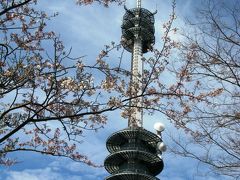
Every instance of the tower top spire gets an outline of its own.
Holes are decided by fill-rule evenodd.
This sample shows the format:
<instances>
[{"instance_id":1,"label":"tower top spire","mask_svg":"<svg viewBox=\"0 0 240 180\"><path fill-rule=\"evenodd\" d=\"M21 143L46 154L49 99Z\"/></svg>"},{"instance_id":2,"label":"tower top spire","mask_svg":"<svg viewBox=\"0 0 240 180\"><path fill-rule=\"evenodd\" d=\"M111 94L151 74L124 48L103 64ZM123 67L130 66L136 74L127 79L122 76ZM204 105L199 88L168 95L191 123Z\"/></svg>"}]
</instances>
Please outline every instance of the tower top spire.
<instances>
[{"instance_id":1,"label":"tower top spire","mask_svg":"<svg viewBox=\"0 0 240 180\"><path fill-rule=\"evenodd\" d=\"M137 2L137 8L141 8L141 0L136 0Z\"/></svg>"}]
</instances>

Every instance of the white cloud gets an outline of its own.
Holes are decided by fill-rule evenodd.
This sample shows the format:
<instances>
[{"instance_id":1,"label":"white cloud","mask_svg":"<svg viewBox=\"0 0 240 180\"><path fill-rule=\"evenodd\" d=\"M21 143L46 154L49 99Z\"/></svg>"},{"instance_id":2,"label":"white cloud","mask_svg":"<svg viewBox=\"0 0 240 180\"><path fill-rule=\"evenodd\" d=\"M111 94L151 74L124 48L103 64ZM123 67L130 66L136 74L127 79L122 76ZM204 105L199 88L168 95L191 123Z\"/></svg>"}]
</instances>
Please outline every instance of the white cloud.
<instances>
[{"instance_id":1,"label":"white cloud","mask_svg":"<svg viewBox=\"0 0 240 180\"><path fill-rule=\"evenodd\" d=\"M92 171L88 170L90 168L83 168L87 171L83 173L84 172L72 173L65 170L67 169L59 169L55 167L46 167L48 168L38 169L26 169L22 171L9 171L5 173L5 180L67 180L102 180L105 175L103 174L105 173L98 173L99 171ZM68 167L69 164L66 164L63 166ZM104 171L100 171L101 172L103 172Z\"/></svg>"},{"instance_id":2,"label":"white cloud","mask_svg":"<svg viewBox=\"0 0 240 180\"><path fill-rule=\"evenodd\" d=\"M56 172L51 168L47 168L43 169L36 169L30 170L32 169L28 169L21 171L10 171L6 173L7 175L6 180L44 180L62 180L64 179L60 173ZM72 178L71 180L73 180Z\"/></svg>"},{"instance_id":3,"label":"white cloud","mask_svg":"<svg viewBox=\"0 0 240 180\"><path fill-rule=\"evenodd\" d=\"M55 161L48 165L52 168L56 168L61 170L60 171L68 172L68 174L74 174L79 175L76 177L80 177L84 180L102 180L104 176L105 178L107 175L107 173L104 168L97 168L86 165L82 163L73 162L73 161L65 159L66 160L62 159L61 160ZM102 156L101 156L102 158L104 157ZM72 178L71 180L73 180Z\"/></svg>"}]
</instances>

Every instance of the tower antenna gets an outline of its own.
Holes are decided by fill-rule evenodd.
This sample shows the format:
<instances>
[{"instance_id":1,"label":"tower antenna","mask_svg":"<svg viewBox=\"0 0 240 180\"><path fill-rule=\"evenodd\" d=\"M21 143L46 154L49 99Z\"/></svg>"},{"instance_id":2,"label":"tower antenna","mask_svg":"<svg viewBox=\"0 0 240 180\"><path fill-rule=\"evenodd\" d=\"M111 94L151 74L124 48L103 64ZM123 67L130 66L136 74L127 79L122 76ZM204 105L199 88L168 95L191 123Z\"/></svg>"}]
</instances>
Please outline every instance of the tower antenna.
<instances>
[{"instance_id":1,"label":"tower antenna","mask_svg":"<svg viewBox=\"0 0 240 180\"><path fill-rule=\"evenodd\" d=\"M141 0L136 0L137 2L137 8L141 8Z\"/></svg>"}]
</instances>

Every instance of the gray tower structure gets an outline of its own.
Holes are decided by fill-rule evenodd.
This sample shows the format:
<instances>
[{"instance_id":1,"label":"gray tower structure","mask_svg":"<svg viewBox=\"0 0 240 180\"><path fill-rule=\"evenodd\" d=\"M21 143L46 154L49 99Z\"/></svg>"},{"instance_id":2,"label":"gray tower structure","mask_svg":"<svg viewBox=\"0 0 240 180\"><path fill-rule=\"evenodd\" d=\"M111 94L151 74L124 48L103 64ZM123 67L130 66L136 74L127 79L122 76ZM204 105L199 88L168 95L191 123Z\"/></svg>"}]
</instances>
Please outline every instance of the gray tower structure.
<instances>
[{"instance_id":1,"label":"gray tower structure","mask_svg":"<svg viewBox=\"0 0 240 180\"><path fill-rule=\"evenodd\" d=\"M106 178L106 180L159 180L155 177L162 171L164 165L161 157L162 151L165 151L165 146L162 141L161 136L164 126L160 123L155 124L155 128L157 131L157 135L143 128L143 112L138 107L142 107L142 97L134 98L130 103L131 112L133 112L128 121L128 128L119 131L111 135L107 140L106 145L110 155L106 157L104 164L105 168L111 175ZM142 55L150 50L155 42L154 29L154 14L147 10L141 7L141 0L137 0L137 4L136 8L130 9L125 8L126 12L123 18L122 31L122 45L128 52L132 53L131 70L132 75L131 79L131 83L136 89L132 90L131 95L133 98L142 94L142 86L143 66Z\"/></svg>"},{"instance_id":2,"label":"gray tower structure","mask_svg":"<svg viewBox=\"0 0 240 180\"><path fill-rule=\"evenodd\" d=\"M141 8L141 1L137 0L137 8L129 9L125 8L126 12L123 18L122 31L122 44L124 48L132 54L131 70L132 74L131 80L132 88L131 96L135 97L142 94L142 87L143 65L142 56L152 48L152 46L155 42L155 38L154 33L155 32L154 25L154 13L152 13L146 9ZM128 126L133 127L131 126L136 126L143 127L143 122L142 111L137 108L132 108L133 113L129 119ZM131 102L131 107L141 107L142 103L142 98L134 98ZM137 84L138 89L135 88Z\"/></svg>"}]
</instances>

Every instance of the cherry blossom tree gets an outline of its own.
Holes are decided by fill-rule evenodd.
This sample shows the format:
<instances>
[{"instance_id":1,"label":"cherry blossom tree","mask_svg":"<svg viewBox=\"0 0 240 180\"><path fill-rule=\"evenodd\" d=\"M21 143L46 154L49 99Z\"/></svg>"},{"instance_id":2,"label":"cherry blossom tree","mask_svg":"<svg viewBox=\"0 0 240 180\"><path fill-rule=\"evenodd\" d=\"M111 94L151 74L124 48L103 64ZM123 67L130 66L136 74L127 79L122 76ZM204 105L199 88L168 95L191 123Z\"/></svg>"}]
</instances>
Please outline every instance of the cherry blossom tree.
<instances>
[{"instance_id":1,"label":"cherry blossom tree","mask_svg":"<svg viewBox=\"0 0 240 180\"><path fill-rule=\"evenodd\" d=\"M75 58L70 58L71 50L66 51L62 42L52 31L46 31L47 24L56 14L49 16L44 11L36 10L37 0L26 0L22 1L14 0L4 0L0 2L0 29L1 33L0 56L0 97L1 101L0 110L0 163L6 165L10 165L16 162L7 158L6 155L11 152L20 151L31 151L58 156L68 157L76 161L84 162L90 165L93 165L86 157L77 152L76 147L77 137L81 137L83 130L100 128L106 121L106 116L101 114L106 111L111 111L118 108L96 101L101 94L97 91L106 85L105 89L113 88L107 83L101 82L96 86L92 74L88 72L81 61L81 57ZM91 67L86 68L93 68L99 71L106 76L112 74L106 70L100 70L99 62ZM66 60L76 61L76 64L67 67L63 65ZM52 44L52 50L47 52L44 48L44 43ZM86 5L94 1L78 1L77 3L81 5ZM95 1L107 6L113 1ZM99 56L99 60L105 56L107 52L103 51ZM76 75L70 76L70 72L74 71ZM122 1L114 1L120 4ZM54 125L50 123L54 121Z\"/></svg>"},{"instance_id":2,"label":"cherry blossom tree","mask_svg":"<svg viewBox=\"0 0 240 180\"><path fill-rule=\"evenodd\" d=\"M199 9L195 19L189 21L188 29L192 29L184 34L185 42L181 44L181 57L176 60L181 61L181 65L175 63L173 70L178 77L179 84L178 91L192 94L195 98L183 98L180 105L185 107L184 113L179 113L175 108L172 119L178 127L183 128L187 134L184 140L174 137L173 140L177 146L171 149L172 151L183 156L194 158L203 163L210 165L211 171L222 175L226 175L238 179L240 168L240 133L239 129L240 125L240 118L239 114L240 104L240 62L239 58L240 36L239 30L240 22L240 7L238 1L204 1L206 5Z\"/></svg>"},{"instance_id":3,"label":"cherry blossom tree","mask_svg":"<svg viewBox=\"0 0 240 180\"><path fill-rule=\"evenodd\" d=\"M76 4L77 3L79 5L86 5L91 4L95 2L99 2L98 3L103 5L107 7L109 6L109 4L114 2L115 3L119 3L117 4L121 5L126 1L124 0L77 0Z\"/></svg>"},{"instance_id":4,"label":"cherry blossom tree","mask_svg":"<svg viewBox=\"0 0 240 180\"><path fill-rule=\"evenodd\" d=\"M19 151L28 151L57 156L67 157L77 161L86 163L90 165L95 166L86 156L78 152L77 146L81 137L85 130L96 130L102 127L107 121L107 112L111 111L120 110L122 117L128 118L132 112L133 109L139 111L144 108L145 113L153 114L156 111L162 112L171 118L173 103L168 101L171 97L178 98L181 96L189 96L189 94L178 92L176 87L171 87L170 89L159 81L159 75L164 71L173 48L179 47L178 43L171 39L170 34L176 32L176 28L173 27L173 22L176 18L175 11L175 2L173 2L173 11L169 18L169 21L163 25L164 31L162 38L162 46L159 50L152 47L148 48L153 54L152 58L147 59L143 59L146 66L143 77L143 82L144 88L141 95L133 96L134 92L141 87L137 84L130 84L130 78L132 75L129 69L123 69L121 63L123 50L121 44L125 43L123 39L120 44L114 42L104 48L96 59L95 63L90 65L84 62L84 57L79 56L75 58L71 57L71 49L67 50L61 40L54 32L46 30L46 26L58 14L48 15L43 11L37 10L37 0L4 0L0 2L0 29L1 33L0 56L0 97L1 101L0 106L0 163L3 165L13 165L16 161L8 158L8 153ZM76 1L80 5L85 5L97 2L105 6L114 2L121 4L121 0L105 0L87 1ZM107 60L110 52L116 50L120 51L120 59L119 63L113 64L109 64ZM130 101L135 98L139 98L139 96L143 96L143 105L131 109ZM65 61L74 62L66 65ZM44 44L48 44L47 50Z\"/></svg>"}]
</instances>

